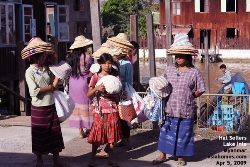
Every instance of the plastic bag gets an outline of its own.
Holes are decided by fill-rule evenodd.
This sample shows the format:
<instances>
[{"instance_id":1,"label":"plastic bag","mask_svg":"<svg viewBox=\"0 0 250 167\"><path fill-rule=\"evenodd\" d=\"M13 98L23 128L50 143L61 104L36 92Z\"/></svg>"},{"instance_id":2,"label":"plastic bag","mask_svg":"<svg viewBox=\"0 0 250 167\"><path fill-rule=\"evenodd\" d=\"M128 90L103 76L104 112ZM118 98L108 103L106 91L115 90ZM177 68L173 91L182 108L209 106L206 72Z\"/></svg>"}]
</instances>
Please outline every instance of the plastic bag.
<instances>
[{"instance_id":1,"label":"plastic bag","mask_svg":"<svg viewBox=\"0 0 250 167\"><path fill-rule=\"evenodd\" d=\"M56 109L57 113L60 123L64 122L72 113L75 107L75 104L73 100L70 96L65 93L61 91L54 91L54 96Z\"/></svg>"}]
</instances>

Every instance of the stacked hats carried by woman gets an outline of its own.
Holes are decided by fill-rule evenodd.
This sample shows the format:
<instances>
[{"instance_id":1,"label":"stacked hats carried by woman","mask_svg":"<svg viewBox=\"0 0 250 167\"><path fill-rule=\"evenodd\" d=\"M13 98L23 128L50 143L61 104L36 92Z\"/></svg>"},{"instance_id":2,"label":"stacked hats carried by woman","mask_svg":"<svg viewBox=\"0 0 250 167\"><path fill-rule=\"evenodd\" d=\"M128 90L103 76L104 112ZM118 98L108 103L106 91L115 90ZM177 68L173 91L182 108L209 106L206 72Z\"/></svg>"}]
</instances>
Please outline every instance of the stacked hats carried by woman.
<instances>
[{"instance_id":1,"label":"stacked hats carried by woman","mask_svg":"<svg viewBox=\"0 0 250 167\"><path fill-rule=\"evenodd\" d=\"M47 43L41 40L41 38L37 37L35 37L30 40L28 45L21 51L22 59L30 58L30 56L38 53L45 52L48 54L52 54L55 53L54 46L54 45Z\"/></svg>"},{"instance_id":2,"label":"stacked hats carried by woman","mask_svg":"<svg viewBox=\"0 0 250 167\"><path fill-rule=\"evenodd\" d=\"M132 50L133 46L128 40L126 34L122 33L120 33L116 36L111 38L107 38L109 39L105 42L107 43L114 47L115 47L115 48L120 50L121 54L128 56L129 56L129 52L131 48Z\"/></svg>"},{"instance_id":3,"label":"stacked hats carried by woman","mask_svg":"<svg viewBox=\"0 0 250 167\"><path fill-rule=\"evenodd\" d=\"M175 35L174 39L174 43L169 47L171 48L167 50L167 54L170 55L182 54L189 55L193 55L198 52L189 41L189 39L188 35L184 34L178 34L176 35Z\"/></svg>"}]
</instances>

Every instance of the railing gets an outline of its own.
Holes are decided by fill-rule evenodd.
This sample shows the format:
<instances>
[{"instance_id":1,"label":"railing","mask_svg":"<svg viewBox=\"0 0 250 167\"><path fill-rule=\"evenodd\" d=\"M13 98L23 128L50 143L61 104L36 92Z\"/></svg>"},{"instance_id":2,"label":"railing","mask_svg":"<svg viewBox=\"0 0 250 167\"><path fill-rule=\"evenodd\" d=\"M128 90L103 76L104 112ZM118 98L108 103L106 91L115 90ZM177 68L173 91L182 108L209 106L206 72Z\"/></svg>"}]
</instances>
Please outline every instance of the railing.
<instances>
[{"instance_id":1,"label":"railing","mask_svg":"<svg viewBox=\"0 0 250 167\"><path fill-rule=\"evenodd\" d=\"M195 125L198 130L209 130L229 132L240 132L245 131L248 125L250 128L250 95L242 94L203 94L202 96L196 99L197 109L197 114L195 114ZM229 97L229 105L222 105L221 102L222 96ZM143 98L146 94L146 92L137 92ZM142 128L144 123L138 124L138 128ZM147 121L146 124L150 124ZM152 129L151 127L147 129Z\"/></svg>"},{"instance_id":2,"label":"railing","mask_svg":"<svg viewBox=\"0 0 250 167\"><path fill-rule=\"evenodd\" d=\"M26 106L28 106L28 102L29 102L32 100L28 98L25 98L21 96L17 93L13 91L1 83L0 84L0 88L7 92L8 93L12 95L16 98L24 102L24 111L27 115L28 111L28 107Z\"/></svg>"}]
</instances>

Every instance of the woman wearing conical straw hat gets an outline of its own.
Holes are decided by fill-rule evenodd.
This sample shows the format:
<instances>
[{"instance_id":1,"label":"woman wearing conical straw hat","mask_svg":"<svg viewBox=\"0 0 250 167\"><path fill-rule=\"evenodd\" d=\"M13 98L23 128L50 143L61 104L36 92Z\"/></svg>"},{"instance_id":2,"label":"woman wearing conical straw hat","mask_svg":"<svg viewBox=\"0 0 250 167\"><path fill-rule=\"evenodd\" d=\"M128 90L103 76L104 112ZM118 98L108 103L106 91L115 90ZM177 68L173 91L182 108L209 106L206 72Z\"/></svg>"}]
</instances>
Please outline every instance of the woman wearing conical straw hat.
<instances>
[{"instance_id":1,"label":"woman wearing conical straw hat","mask_svg":"<svg viewBox=\"0 0 250 167\"><path fill-rule=\"evenodd\" d=\"M46 59L47 55L55 53L54 46L41 40L39 37L35 37L30 40L28 45L21 51L22 59L30 59L30 67L26 70L25 74L25 78L28 85L30 95L32 99L31 104L31 121L32 151L37 157L37 162L36 167L44 167L42 155L46 155L52 152L54 161L54 167L69 167L69 165L62 163L60 159L59 154L64 148L64 144L60 125L55 106L54 98L53 93L58 83L58 79L56 76L53 82L49 75L49 70L43 65Z\"/></svg>"},{"instance_id":2,"label":"woman wearing conical straw hat","mask_svg":"<svg viewBox=\"0 0 250 167\"><path fill-rule=\"evenodd\" d=\"M133 48L133 46L127 39L127 35L123 33L120 33L116 36L108 39L106 43L110 44L111 45L115 48L119 50L120 50L120 54L115 56L115 59L119 62L120 66L120 78L122 83L123 89L124 91L125 89L126 83L131 85L132 87L133 83L133 67L131 63L127 58L129 57L131 52ZM129 150L133 149L130 142L130 129L131 129L127 122L121 119L120 119L122 131L123 139L114 146L127 146L128 151Z\"/></svg>"},{"instance_id":3,"label":"woman wearing conical straw hat","mask_svg":"<svg viewBox=\"0 0 250 167\"><path fill-rule=\"evenodd\" d=\"M86 54L87 49L89 45L93 44L93 41L84 37L85 36L81 35L77 37L76 37L74 42L71 46L70 49L73 51L68 55L67 60L67 62L71 65L72 69L72 70L69 81L69 94L75 103L75 108L73 112L69 118L69 123L70 127L74 127L79 129L79 138L83 138L87 136L92 125L93 119L93 115L90 109L91 98L87 97L88 85L87 81L89 73L90 66L93 64L93 59L90 54ZM87 128L84 134L83 128Z\"/></svg>"},{"instance_id":4,"label":"woman wearing conical straw hat","mask_svg":"<svg viewBox=\"0 0 250 167\"><path fill-rule=\"evenodd\" d=\"M158 149L160 152L160 156L156 159L152 161L153 165L159 164L167 161L166 154L169 154L177 157L177 165L182 166L187 165L184 157L188 156L192 156L194 153L194 134L193 130L194 124L194 113L197 111L195 103L195 98L199 97L204 93L206 89L204 80L199 70L195 68L192 62L192 57L196 51L192 44L189 41L189 37L185 34L177 34L174 38L174 42L167 51L169 57L170 56L175 55L175 63L172 65L167 67L162 75L169 83L168 87L172 89L171 90L167 103L165 107L165 112L166 118L164 123L161 129L158 144Z\"/></svg>"}]
</instances>

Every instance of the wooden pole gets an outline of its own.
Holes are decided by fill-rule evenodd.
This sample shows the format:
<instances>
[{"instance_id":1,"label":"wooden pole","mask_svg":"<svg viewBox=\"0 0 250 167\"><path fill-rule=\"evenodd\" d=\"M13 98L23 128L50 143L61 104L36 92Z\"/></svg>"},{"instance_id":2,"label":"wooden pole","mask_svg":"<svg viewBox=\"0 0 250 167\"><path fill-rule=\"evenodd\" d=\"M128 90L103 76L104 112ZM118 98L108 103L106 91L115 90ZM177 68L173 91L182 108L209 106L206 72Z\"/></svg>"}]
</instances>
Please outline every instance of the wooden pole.
<instances>
[{"instance_id":1,"label":"wooden pole","mask_svg":"<svg viewBox=\"0 0 250 167\"><path fill-rule=\"evenodd\" d=\"M52 56L51 59L51 64L58 64L58 42L57 37L51 37L51 42L54 46L56 56Z\"/></svg>"},{"instance_id":2,"label":"wooden pole","mask_svg":"<svg viewBox=\"0 0 250 167\"><path fill-rule=\"evenodd\" d=\"M154 41L153 24L153 19L152 14L148 14L147 16L146 14L147 30L148 47L149 66L150 68L150 78L153 77L157 76L156 75L155 57L155 55Z\"/></svg>"},{"instance_id":3,"label":"wooden pole","mask_svg":"<svg viewBox=\"0 0 250 167\"><path fill-rule=\"evenodd\" d=\"M207 91L208 95L210 92L210 88L209 77L210 79L209 74L209 60L208 45L208 33L206 29L204 32L204 40L205 56L205 69L206 79Z\"/></svg>"},{"instance_id":4,"label":"wooden pole","mask_svg":"<svg viewBox=\"0 0 250 167\"><path fill-rule=\"evenodd\" d=\"M171 1L169 0L165 0L165 4L166 18L166 49L169 49L172 42L172 28L171 13ZM169 66L173 64L173 60L172 56L168 56L166 53L167 57L167 66Z\"/></svg>"},{"instance_id":5,"label":"wooden pole","mask_svg":"<svg viewBox=\"0 0 250 167\"><path fill-rule=\"evenodd\" d=\"M99 0L90 0L90 7L91 17L92 31L92 35L94 43L93 44L93 52L97 50L101 47L102 40L101 27L100 10Z\"/></svg>"},{"instance_id":6,"label":"wooden pole","mask_svg":"<svg viewBox=\"0 0 250 167\"><path fill-rule=\"evenodd\" d=\"M25 97L23 98L27 98L27 96L26 92L27 92L25 80L26 63L26 60L22 60L21 55L21 51L24 47L24 43L23 41L19 41L17 44L17 52L18 60L19 82L20 96ZM28 111L26 106L27 106L25 102L20 100L20 115L22 116L26 116L28 115L27 111Z\"/></svg>"},{"instance_id":7,"label":"wooden pole","mask_svg":"<svg viewBox=\"0 0 250 167\"><path fill-rule=\"evenodd\" d=\"M137 84L135 88L136 91L139 91L140 89L140 77L139 60L139 49L136 55L132 57L134 63L133 64L134 73L133 77L133 81ZM130 41L134 41L138 42L138 19L137 15L130 15Z\"/></svg>"}]
</instances>

